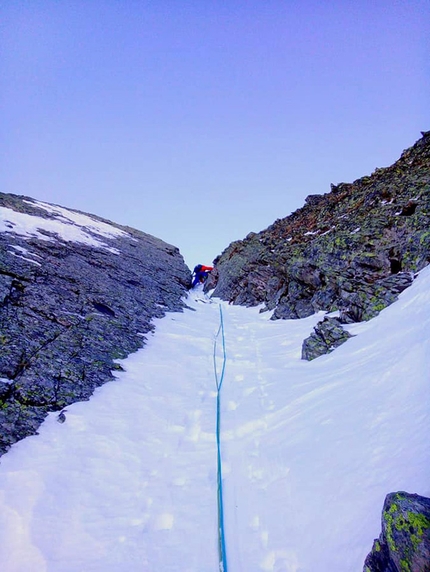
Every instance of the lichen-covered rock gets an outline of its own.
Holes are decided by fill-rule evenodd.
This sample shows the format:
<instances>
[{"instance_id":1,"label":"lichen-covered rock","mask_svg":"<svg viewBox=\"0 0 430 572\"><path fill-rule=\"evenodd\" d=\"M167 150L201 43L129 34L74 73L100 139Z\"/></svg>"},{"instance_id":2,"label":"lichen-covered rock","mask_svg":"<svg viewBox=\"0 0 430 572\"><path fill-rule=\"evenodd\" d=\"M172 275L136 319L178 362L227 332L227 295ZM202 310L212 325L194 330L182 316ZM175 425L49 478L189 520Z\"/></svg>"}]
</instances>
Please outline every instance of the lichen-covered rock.
<instances>
[{"instance_id":1,"label":"lichen-covered rock","mask_svg":"<svg viewBox=\"0 0 430 572\"><path fill-rule=\"evenodd\" d=\"M123 358L144 345L144 335L152 330L151 318L163 316L166 311L182 311L182 298L190 284L191 274L177 248L145 233L104 220L99 217L40 203L29 198L0 193L0 422L2 430L0 437L0 455L16 441L35 432L48 411L58 410L75 401L88 399L96 387L113 378L112 370L116 368L115 359Z\"/></svg>"},{"instance_id":2,"label":"lichen-covered rock","mask_svg":"<svg viewBox=\"0 0 430 572\"><path fill-rule=\"evenodd\" d=\"M323 321L318 323L315 327L313 332L308 338L304 340L302 347L302 359L310 361L322 355L329 353L342 344L351 337L350 333L343 329L340 319L329 317L325 317Z\"/></svg>"},{"instance_id":3,"label":"lichen-covered rock","mask_svg":"<svg viewBox=\"0 0 430 572\"><path fill-rule=\"evenodd\" d=\"M373 548L367 557L364 565L363 572L430 572L430 499L416 494L410 494L405 492L389 493L385 500L382 515L382 531L379 539L374 541Z\"/></svg>"},{"instance_id":4,"label":"lichen-covered rock","mask_svg":"<svg viewBox=\"0 0 430 572\"><path fill-rule=\"evenodd\" d=\"M333 185L330 193L308 197L304 206L285 218L276 220L269 228L259 233L251 233L243 240L234 242L214 261L215 270L205 290L214 289L214 294L235 304L254 305L264 303L267 309L274 310L272 319L305 317L320 310L329 311L340 310L343 321L357 321L372 318L397 298L399 292L412 282L414 274L430 263L430 132L425 132L416 144L404 152L395 164L348 184Z\"/></svg>"}]
</instances>

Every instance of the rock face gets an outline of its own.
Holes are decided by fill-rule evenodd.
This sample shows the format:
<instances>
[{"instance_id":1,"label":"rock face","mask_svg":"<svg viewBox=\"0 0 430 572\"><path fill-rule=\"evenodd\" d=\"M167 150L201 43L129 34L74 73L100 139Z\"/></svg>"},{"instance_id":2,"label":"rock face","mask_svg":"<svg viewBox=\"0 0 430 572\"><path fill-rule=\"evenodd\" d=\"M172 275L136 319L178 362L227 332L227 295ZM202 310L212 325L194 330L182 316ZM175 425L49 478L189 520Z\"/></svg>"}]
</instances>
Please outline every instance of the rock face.
<instances>
[{"instance_id":1,"label":"rock face","mask_svg":"<svg viewBox=\"0 0 430 572\"><path fill-rule=\"evenodd\" d=\"M302 359L310 361L321 355L329 353L346 341L347 339L351 337L351 334L343 329L340 320L336 318L325 317L323 321L319 322L314 329L314 333L305 340L302 346Z\"/></svg>"},{"instance_id":2,"label":"rock face","mask_svg":"<svg viewBox=\"0 0 430 572\"><path fill-rule=\"evenodd\" d=\"M120 368L114 359L123 358L144 345L145 333L152 331L151 318L163 316L166 311L182 311L182 298L190 284L190 272L177 249L150 235L89 215L13 195L0 194L0 421L1 425L0 454L4 453L17 440L34 433L48 412L60 410L72 402L88 399L96 387L113 378L112 370Z\"/></svg>"},{"instance_id":3,"label":"rock face","mask_svg":"<svg viewBox=\"0 0 430 572\"><path fill-rule=\"evenodd\" d=\"M414 494L402 492L388 494L383 507L382 520L382 531L379 539L374 541L373 547L366 559L363 572L430 572L430 499Z\"/></svg>"},{"instance_id":4,"label":"rock face","mask_svg":"<svg viewBox=\"0 0 430 572\"><path fill-rule=\"evenodd\" d=\"M258 233L251 233L243 240L232 243L214 262L215 269L206 285L206 290L214 289L214 295L236 304L252 306L264 303L267 310L274 310L272 319L306 317L317 311L340 311L340 321L344 323L370 319L395 300L400 292L411 284L414 274L430 262L430 132L426 132L414 146L404 152L395 164L349 184L333 185L330 194L309 196L304 206L285 218L278 220L268 228Z\"/></svg>"}]
</instances>

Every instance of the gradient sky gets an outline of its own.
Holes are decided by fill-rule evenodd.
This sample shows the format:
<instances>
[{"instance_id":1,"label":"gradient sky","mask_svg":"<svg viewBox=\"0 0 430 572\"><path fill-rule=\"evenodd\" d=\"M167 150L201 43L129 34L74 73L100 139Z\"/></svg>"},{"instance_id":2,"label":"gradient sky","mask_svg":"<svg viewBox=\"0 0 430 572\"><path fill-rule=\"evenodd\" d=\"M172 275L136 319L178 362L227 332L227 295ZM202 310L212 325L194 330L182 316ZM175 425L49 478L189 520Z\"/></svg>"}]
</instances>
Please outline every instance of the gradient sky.
<instances>
[{"instance_id":1,"label":"gradient sky","mask_svg":"<svg viewBox=\"0 0 430 572\"><path fill-rule=\"evenodd\" d=\"M189 266L211 262L230 242L260 230L303 205L306 195L329 192L331 183L350 182L394 161L430 127L430 2L417 0L364 1L214 0L84 0L80 1L4 0L0 8L0 190L83 210L151 233L179 247Z\"/></svg>"}]
</instances>

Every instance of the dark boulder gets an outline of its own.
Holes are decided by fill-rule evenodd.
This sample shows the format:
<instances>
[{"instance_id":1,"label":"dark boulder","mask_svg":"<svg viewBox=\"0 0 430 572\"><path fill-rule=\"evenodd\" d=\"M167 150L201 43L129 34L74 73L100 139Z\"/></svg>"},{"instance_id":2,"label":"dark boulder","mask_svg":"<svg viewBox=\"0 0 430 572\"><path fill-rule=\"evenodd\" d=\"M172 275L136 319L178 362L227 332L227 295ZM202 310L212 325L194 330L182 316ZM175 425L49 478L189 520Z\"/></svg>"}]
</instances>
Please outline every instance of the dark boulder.
<instances>
[{"instance_id":1,"label":"dark boulder","mask_svg":"<svg viewBox=\"0 0 430 572\"><path fill-rule=\"evenodd\" d=\"M329 353L349 339L352 336L345 330L344 330L339 319L330 317L325 317L323 321L318 323L315 327L313 332L308 338L304 340L302 347L302 359L310 361L322 355Z\"/></svg>"},{"instance_id":2,"label":"dark boulder","mask_svg":"<svg viewBox=\"0 0 430 572\"><path fill-rule=\"evenodd\" d=\"M430 499L416 494L410 494L405 492L389 493L385 500L382 515L382 531L379 539L375 540L371 551L365 561L363 572L430 572Z\"/></svg>"}]
</instances>

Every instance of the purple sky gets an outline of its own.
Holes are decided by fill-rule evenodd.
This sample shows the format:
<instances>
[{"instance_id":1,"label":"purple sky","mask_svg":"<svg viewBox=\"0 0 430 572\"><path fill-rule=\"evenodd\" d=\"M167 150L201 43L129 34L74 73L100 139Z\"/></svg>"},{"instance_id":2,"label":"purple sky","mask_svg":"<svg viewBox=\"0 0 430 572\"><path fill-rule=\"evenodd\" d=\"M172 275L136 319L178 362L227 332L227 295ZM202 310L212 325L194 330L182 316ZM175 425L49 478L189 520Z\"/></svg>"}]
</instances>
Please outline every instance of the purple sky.
<instances>
[{"instance_id":1,"label":"purple sky","mask_svg":"<svg viewBox=\"0 0 430 572\"><path fill-rule=\"evenodd\" d=\"M303 205L306 195L329 192L331 183L349 182L392 163L420 137L420 130L430 130L430 2L415 0L391 1L159 0L10 1L0 3L0 189L96 214L155 235L179 247L189 266L209 262L234 240L265 227Z\"/></svg>"}]
</instances>

